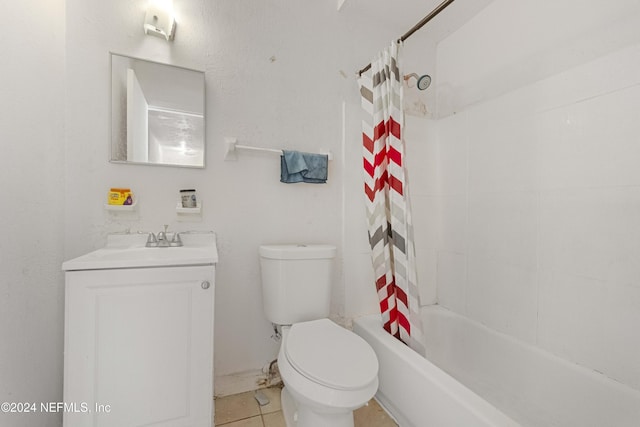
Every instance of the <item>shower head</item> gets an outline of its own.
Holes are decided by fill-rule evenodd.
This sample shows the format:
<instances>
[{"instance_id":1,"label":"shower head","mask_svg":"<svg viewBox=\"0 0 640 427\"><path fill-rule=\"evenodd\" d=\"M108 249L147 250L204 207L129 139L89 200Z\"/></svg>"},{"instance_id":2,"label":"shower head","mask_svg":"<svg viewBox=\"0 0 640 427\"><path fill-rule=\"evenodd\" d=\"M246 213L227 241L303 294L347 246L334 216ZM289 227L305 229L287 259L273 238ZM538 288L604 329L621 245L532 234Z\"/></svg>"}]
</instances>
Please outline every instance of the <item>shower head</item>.
<instances>
[{"instance_id":1,"label":"shower head","mask_svg":"<svg viewBox=\"0 0 640 427\"><path fill-rule=\"evenodd\" d=\"M431 82L431 78L429 75L425 75L419 76L415 73L413 73L404 76L404 80L408 82L409 79L413 77L417 80L417 84L416 85L419 90L425 90L430 86Z\"/></svg>"},{"instance_id":2,"label":"shower head","mask_svg":"<svg viewBox=\"0 0 640 427\"><path fill-rule=\"evenodd\" d=\"M425 90L430 86L431 82L431 77L428 75L424 75L419 77L417 82L417 86L419 90Z\"/></svg>"}]
</instances>

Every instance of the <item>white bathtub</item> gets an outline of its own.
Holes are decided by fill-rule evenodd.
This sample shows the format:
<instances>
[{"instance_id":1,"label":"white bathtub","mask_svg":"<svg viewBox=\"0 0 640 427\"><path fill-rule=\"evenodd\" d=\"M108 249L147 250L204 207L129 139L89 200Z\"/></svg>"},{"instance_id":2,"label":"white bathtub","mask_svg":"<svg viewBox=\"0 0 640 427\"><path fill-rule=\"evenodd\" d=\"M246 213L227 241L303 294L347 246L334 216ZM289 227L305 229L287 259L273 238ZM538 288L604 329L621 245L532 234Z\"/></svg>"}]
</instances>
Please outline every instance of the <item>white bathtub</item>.
<instances>
[{"instance_id":1,"label":"white bathtub","mask_svg":"<svg viewBox=\"0 0 640 427\"><path fill-rule=\"evenodd\" d=\"M378 400L396 419L401 427L472 427L476 426L595 427L640 427L640 392L609 379L602 375L563 360L548 353L499 333L438 306L429 306L422 309L427 359L416 353L383 331L378 314L354 320L354 331L371 344L380 362Z\"/></svg>"}]
</instances>

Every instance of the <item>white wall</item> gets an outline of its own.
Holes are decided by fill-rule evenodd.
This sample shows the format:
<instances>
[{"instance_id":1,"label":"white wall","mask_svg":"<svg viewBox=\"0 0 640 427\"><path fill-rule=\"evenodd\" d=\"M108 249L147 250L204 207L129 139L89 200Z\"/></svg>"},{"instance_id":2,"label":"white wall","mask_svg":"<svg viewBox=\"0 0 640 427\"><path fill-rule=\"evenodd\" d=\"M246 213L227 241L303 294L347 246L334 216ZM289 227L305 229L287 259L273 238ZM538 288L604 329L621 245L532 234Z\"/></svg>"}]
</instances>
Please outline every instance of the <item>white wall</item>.
<instances>
[{"instance_id":1,"label":"white wall","mask_svg":"<svg viewBox=\"0 0 640 427\"><path fill-rule=\"evenodd\" d=\"M277 344L270 339L271 326L263 317L257 248L260 244L301 241L339 245L332 312L335 319L348 323L349 317L378 311L372 278L362 199L359 95L353 74L398 33L397 28L375 28L344 9L338 13L333 2L232 1L174 0L178 25L174 43L143 35L142 25L146 0L119 0L108 2L77 0L46 2L31 0L8 5L3 56L1 130L4 150L0 173L6 185L0 259L3 275L0 309L4 339L0 356L0 392L5 400L58 401L62 399L63 291L62 261L102 246L108 232L131 230L159 231L164 223L172 229L212 229L217 232L220 255L216 294L216 373L228 388L253 386L256 372L276 356ZM207 167L203 170L109 164L110 51L207 71ZM246 144L313 151L330 149L334 154L328 185L287 185L279 183L278 157L242 152L237 162L223 162L225 136L234 136ZM178 223L174 205L180 188L196 188L205 208L201 222ZM140 198L139 211L129 215L102 210L108 188L130 186ZM60 425L61 414L12 417L10 426ZM415 184L416 212L430 211L435 199L432 185ZM436 147L432 144L417 145L407 143L418 159ZM434 166L412 175L412 181L433 180ZM417 142L426 123L408 123L407 133L413 132ZM425 281L426 302L435 300L435 287ZM417 234L433 233L431 226L416 225ZM435 275L434 262L420 274ZM426 55L432 60L435 46L429 44ZM421 49L420 43L407 48Z\"/></svg>"},{"instance_id":2,"label":"white wall","mask_svg":"<svg viewBox=\"0 0 640 427\"><path fill-rule=\"evenodd\" d=\"M0 76L0 139L3 148L0 157L0 181L2 185L2 210L0 225L0 351L0 402L53 402L62 400L63 278L60 270L64 230L65 190L64 186L65 146L63 131L64 91L64 0L45 1L26 0L19 2L10 2L3 6L3 41L0 45L2 68ZM0 426L51 426L61 423L61 414L0 414Z\"/></svg>"},{"instance_id":3,"label":"white wall","mask_svg":"<svg viewBox=\"0 0 640 427\"><path fill-rule=\"evenodd\" d=\"M638 264L640 257L640 169L637 164L640 157L640 4L636 1L607 2L565 0L554 2L496 0L472 21L438 45L438 150L439 168L437 282L439 303L496 329L550 351L640 391L640 336L636 329L640 321L640 288Z\"/></svg>"},{"instance_id":4,"label":"white wall","mask_svg":"<svg viewBox=\"0 0 640 427\"><path fill-rule=\"evenodd\" d=\"M173 229L211 229L217 231L220 257L217 273L216 302L215 361L217 393L228 393L252 386L262 367L276 357L278 344L271 339L272 329L263 314L257 248L262 243L310 242L338 244L332 315L341 322L353 310L348 307L344 278L365 278L368 264L351 265L351 239L343 238L349 227L343 219L345 203L361 208L360 157L344 168L342 101L359 105L359 95L353 75L381 47L381 39L367 39L365 30L352 34L361 25L340 15L332 2L221 2L174 0L178 22L174 43L142 34L145 0L119 0L112 2L67 0L67 77L70 82L66 96L67 144L66 192L68 209L66 217L66 259L101 246L107 233L126 229L158 231L166 223ZM109 51L206 70L207 140L206 169L200 170L111 164L107 162L109 130ZM241 152L237 162L224 162L224 136L237 137L242 144L309 151L330 150L336 155L329 168L329 182L325 185L287 185L279 182L279 158L270 154ZM141 199L137 214L113 214L102 209L107 189L113 186L130 186ZM203 203L203 220L192 223L178 223L174 206L180 188L196 188ZM352 293L360 313L376 311L375 291L369 282L361 282L363 287ZM356 196L346 190L345 173L353 174L354 164L359 187ZM357 221L365 222L360 209ZM366 243L366 232L358 238ZM353 138L360 147L357 131Z\"/></svg>"},{"instance_id":5,"label":"white wall","mask_svg":"<svg viewBox=\"0 0 640 427\"><path fill-rule=\"evenodd\" d=\"M216 375L231 378L229 388L253 386L254 373L276 356L277 344L270 339L271 328L262 313L257 247L262 243L303 241L337 244L340 248L336 268L333 316L343 322L348 309L344 277L356 277L364 286L351 293L360 313L376 311L375 292L365 278L368 264L351 264L351 258L342 256L354 239L346 239L345 204L360 206L360 187L354 202L343 180L345 169L360 178L359 161L345 168L342 103L360 103L353 75L394 32L370 38L367 31L352 31L368 27L338 13L331 2L299 5L279 2L218 2L174 0L178 24L174 43L142 34L145 0L107 2L75 0L42 3L32 0L8 6L3 58L1 130L4 150L0 172L5 191L0 260L3 273L1 307L3 343L0 361L0 392L6 401L56 402L62 400L63 288L62 261L102 246L108 232L128 230L160 230L163 223L174 229L214 229L218 234L220 261L217 277L216 348ZM207 167L203 170L109 164L109 51L207 70ZM278 157L241 152L239 162L223 162L224 136L234 136L246 144L313 151L330 149L335 154L328 185L280 185ZM107 190L113 186L130 186L140 198L139 210L132 214L116 214L102 210ZM191 223L177 223L175 204L179 188L196 188L205 207L202 220ZM61 415L12 416L9 425L60 425ZM249 380L232 383L249 371Z\"/></svg>"}]
</instances>

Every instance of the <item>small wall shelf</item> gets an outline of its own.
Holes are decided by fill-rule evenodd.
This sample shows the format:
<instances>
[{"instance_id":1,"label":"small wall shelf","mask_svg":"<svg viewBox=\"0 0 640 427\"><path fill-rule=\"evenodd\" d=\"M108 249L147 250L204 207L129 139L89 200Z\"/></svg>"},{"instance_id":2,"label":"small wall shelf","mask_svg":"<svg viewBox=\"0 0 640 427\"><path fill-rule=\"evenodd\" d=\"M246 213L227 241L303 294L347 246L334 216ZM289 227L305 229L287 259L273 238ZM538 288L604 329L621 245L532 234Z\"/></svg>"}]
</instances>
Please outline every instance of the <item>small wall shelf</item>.
<instances>
[{"instance_id":1,"label":"small wall shelf","mask_svg":"<svg viewBox=\"0 0 640 427\"><path fill-rule=\"evenodd\" d=\"M196 202L196 207L192 208L188 208L182 207L182 203L179 201L176 206L176 212L180 214L200 214L201 212L201 208L202 206L200 201Z\"/></svg>"},{"instance_id":2,"label":"small wall shelf","mask_svg":"<svg viewBox=\"0 0 640 427\"><path fill-rule=\"evenodd\" d=\"M119 212L124 212L135 211L137 208L138 199L134 199L132 204L130 205L116 205L104 204L104 209L108 211Z\"/></svg>"},{"instance_id":3,"label":"small wall shelf","mask_svg":"<svg viewBox=\"0 0 640 427\"><path fill-rule=\"evenodd\" d=\"M182 207L181 201L178 201L176 205L177 221L184 222L198 222L202 221L202 201L197 201L196 207L192 208L186 208Z\"/></svg>"}]
</instances>

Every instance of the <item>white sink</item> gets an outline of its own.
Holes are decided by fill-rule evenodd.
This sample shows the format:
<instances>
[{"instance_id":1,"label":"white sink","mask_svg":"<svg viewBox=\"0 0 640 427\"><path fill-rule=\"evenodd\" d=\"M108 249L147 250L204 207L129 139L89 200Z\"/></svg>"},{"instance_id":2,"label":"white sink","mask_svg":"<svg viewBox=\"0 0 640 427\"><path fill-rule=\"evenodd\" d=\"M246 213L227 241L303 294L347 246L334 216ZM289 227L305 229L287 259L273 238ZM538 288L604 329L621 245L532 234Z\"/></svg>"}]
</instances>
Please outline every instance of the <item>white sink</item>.
<instances>
[{"instance_id":1,"label":"white sink","mask_svg":"<svg viewBox=\"0 0 640 427\"><path fill-rule=\"evenodd\" d=\"M217 263L218 257L215 241L215 234L211 232L196 232L180 234L184 247L157 247L149 248L145 247L147 234L126 234L108 235L106 247L64 262L62 266L63 271L108 269L156 267L198 265L211 265Z\"/></svg>"}]
</instances>

